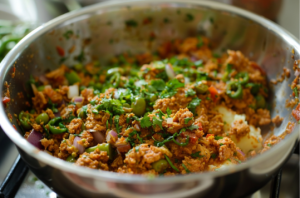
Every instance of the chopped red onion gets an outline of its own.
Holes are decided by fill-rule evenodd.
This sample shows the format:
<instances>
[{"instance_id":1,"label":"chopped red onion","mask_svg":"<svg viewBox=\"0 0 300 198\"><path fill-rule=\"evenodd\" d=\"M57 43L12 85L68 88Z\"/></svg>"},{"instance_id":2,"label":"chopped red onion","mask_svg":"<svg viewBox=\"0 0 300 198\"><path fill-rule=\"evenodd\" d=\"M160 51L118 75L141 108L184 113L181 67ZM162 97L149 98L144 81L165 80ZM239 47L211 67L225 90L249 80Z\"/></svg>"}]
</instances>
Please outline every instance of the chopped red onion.
<instances>
[{"instance_id":1,"label":"chopped red onion","mask_svg":"<svg viewBox=\"0 0 300 198\"><path fill-rule=\"evenodd\" d=\"M42 149L43 147L40 141L41 140L43 136L42 133L39 132L34 130L33 128L27 139L29 143L30 142L33 145L39 149Z\"/></svg>"},{"instance_id":2,"label":"chopped red onion","mask_svg":"<svg viewBox=\"0 0 300 198\"><path fill-rule=\"evenodd\" d=\"M99 143L103 143L105 139L104 135L99 131L95 130L87 130L92 134L94 139L94 143L99 144Z\"/></svg>"},{"instance_id":3,"label":"chopped red onion","mask_svg":"<svg viewBox=\"0 0 300 198\"><path fill-rule=\"evenodd\" d=\"M74 97L79 96L79 89L78 85L71 85L73 86L69 86L68 94L68 98L71 99Z\"/></svg>"},{"instance_id":4,"label":"chopped red onion","mask_svg":"<svg viewBox=\"0 0 300 198\"><path fill-rule=\"evenodd\" d=\"M245 154L239 149L236 150L241 154L241 155L245 157Z\"/></svg>"},{"instance_id":5,"label":"chopped red onion","mask_svg":"<svg viewBox=\"0 0 300 198\"><path fill-rule=\"evenodd\" d=\"M167 76L171 79L175 78L176 75L173 69L171 64L166 64L165 70L167 74Z\"/></svg>"},{"instance_id":6,"label":"chopped red onion","mask_svg":"<svg viewBox=\"0 0 300 198\"><path fill-rule=\"evenodd\" d=\"M79 96L78 97L74 97L73 101L76 103L81 104L84 100L84 98Z\"/></svg>"},{"instance_id":7,"label":"chopped red onion","mask_svg":"<svg viewBox=\"0 0 300 198\"><path fill-rule=\"evenodd\" d=\"M117 139L118 138L118 134L113 130L109 131L106 137L106 141L109 142L110 142L112 136L113 137L115 138L113 139Z\"/></svg>"},{"instance_id":8,"label":"chopped red onion","mask_svg":"<svg viewBox=\"0 0 300 198\"><path fill-rule=\"evenodd\" d=\"M167 124L172 124L173 122L173 118L167 118Z\"/></svg>"},{"instance_id":9,"label":"chopped red onion","mask_svg":"<svg viewBox=\"0 0 300 198\"><path fill-rule=\"evenodd\" d=\"M296 76L300 75L300 71L297 69L295 72L295 76Z\"/></svg>"},{"instance_id":10,"label":"chopped red onion","mask_svg":"<svg viewBox=\"0 0 300 198\"><path fill-rule=\"evenodd\" d=\"M83 145L82 145L77 142L81 140L81 138L77 136L74 138L73 145L78 149L79 153L80 154L84 153L85 149Z\"/></svg>"},{"instance_id":11,"label":"chopped red onion","mask_svg":"<svg viewBox=\"0 0 300 198\"><path fill-rule=\"evenodd\" d=\"M48 84L48 82L47 78L43 75L41 75L40 77L39 75L39 80L44 84Z\"/></svg>"},{"instance_id":12,"label":"chopped red onion","mask_svg":"<svg viewBox=\"0 0 300 198\"><path fill-rule=\"evenodd\" d=\"M139 125L137 124L135 124L134 127L137 131L141 131L141 129Z\"/></svg>"},{"instance_id":13,"label":"chopped red onion","mask_svg":"<svg viewBox=\"0 0 300 198\"><path fill-rule=\"evenodd\" d=\"M127 144L117 144L116 146L118 153L122 153L127 152L131 149L131 147L129 143L125 143Z\"/></svg>"}]
</instances>

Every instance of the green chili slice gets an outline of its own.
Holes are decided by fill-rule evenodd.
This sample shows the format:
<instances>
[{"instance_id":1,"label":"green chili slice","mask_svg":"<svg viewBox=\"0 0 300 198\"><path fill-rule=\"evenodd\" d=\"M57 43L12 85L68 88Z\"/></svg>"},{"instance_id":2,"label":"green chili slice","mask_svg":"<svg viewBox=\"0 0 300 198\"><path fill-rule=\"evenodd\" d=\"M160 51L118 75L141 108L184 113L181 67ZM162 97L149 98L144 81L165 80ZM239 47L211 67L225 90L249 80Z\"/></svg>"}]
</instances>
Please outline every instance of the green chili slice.
<instances>
[{"instance_id":1,"label":"green chili slice","mask_svg":"<svg viewBox=\"0 0 300 198\"><path fill-rule=\"evenodd\" d=\"M237 99L241 99L243 95L243 90L242 86L239 82L235 81L231 81L227 84L226 93L230 98Z\"/></svg>"},{"instance_id":2,"label":"green chili slice","mask_svg":"<svg viewBox=\"0 0 300 198\"><path fill-rule=\"evenodd\" d=\"M81 81L80 77L78 75L75 71L72 71L68 73L65 73L65 76L68 81L70 85L74 85L73 84Z\"/></svg>"},{"instance_id":3,"label":"green chili slice","mask_svg":"<svg viewBox=\"0 0 300 198\"><path fill-rule=\"evenodd\" d=\"M63 133L67 131L67 128L59 122L63 120L62 119L61 117L56 117L49 121L49 123L48 123L50 131L54 134L59 134ZM55 125L59 125L59 127L57 126ZM61 127L64 126L63 128Z\"/></svg>"},{"instance_id":4,"label":"green chili slice","mask_svg":"<svg viewBox=\"0 0 300 198\"><path fill-rule=\"evenodd\" d=\"M32 128L31 123L30 125L30 121L31 115L29 113L25 113L23 110L22 112L20 112L19 116L19 120L21 124L24 128L28 130Z\"/></svg>"},{"instance_id":5,"label":"green chili slice","mask_svg":"<svg viewBox=\"0 0 300 198\"><path fill-rule=\"evenodd\" d=\"M179 172L179 171L173 164L167 155L164 155L166 159L169 164L175 171Z\"/></svg>"},{"instance_id":6,"label":"green chili slice","mask_svg":"<svg viewBox=\"0 0 300 198\"><path fill-rule=\"evenodd\" d=\"M244 85L249 81L249 74L246 72L242 72L238 73L235 77L237 79L238 79L241 84Z\"/></svg>"}]
</instances>

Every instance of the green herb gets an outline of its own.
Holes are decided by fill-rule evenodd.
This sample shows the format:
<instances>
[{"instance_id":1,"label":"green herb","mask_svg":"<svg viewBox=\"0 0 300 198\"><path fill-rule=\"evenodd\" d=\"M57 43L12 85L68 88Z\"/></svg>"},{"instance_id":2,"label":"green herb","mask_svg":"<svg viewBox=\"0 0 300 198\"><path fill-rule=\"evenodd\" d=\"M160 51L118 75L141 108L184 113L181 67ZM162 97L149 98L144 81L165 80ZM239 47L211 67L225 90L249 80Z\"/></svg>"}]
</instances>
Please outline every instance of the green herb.
<instances>
[{"instance_id":1,"label":"green herb","mask_svg":"<svg viewBox=\"0 0 300 198\"><path fill-rule=\"evenodd\" d=\"M217 77L218 72L215 70L213 72L214 77Z\"/></svg>"},{"instance_id":2,"label":"green herb","mask_svg":"<svg viewBox=\"0 0 300 198\"><path fill-rule=\"evenodd\" d=\"M273 146L269 143L266 145L269 147Z\"/></svg>"},{"instance_id":3,"label":"green herb","mask_svg":"<svg viewBox=\"0 0 300 198\"><path fill-rule=\"evenodd\" d=\"M214 23L214 20L211 16L209 19L212 24Z\"/></svg>"},{"instance_id":4,"label":"green herb","mask_svg":"<svg viewBox=\"0 0 300 198\"><path fill-rule=\"evenodd\" d=\"M176 157L174 160L175 163L178 163L179 161Z\"/></svg>"},{"instance_id":5,"label":"green herb","mask_svg":"<svg viewBox=\"0 0 300 198\"><path fill-rule=\"evenodd\" d=\"M191 117L187 117L189 118L184 118L184 124L188 124L190 120L194 119Z\"/></svg>"},{"instance_id":6,"label":"green herb","mask_svg":"<svg viewBox=\"0 0 300 198\"><path fill-rule=\"evenodd\" d=\"M162 120L161 119L154 116L152 119L153 119L153 124L154 126L158 125L162 131L163 128L162 125Z\"/></svg>"},{"instance_id":7,"label":"green herb","mask_svg":"<svg viewBox=\"0 0 300 198\"><path fill-rule=\"evenodd\" d=\"M196 97L194 98L193 98L191 102L190 102L187 107L193 114L197 113L195 111L197 106L200 104L201 101L202 100L197 97Z\"/></svg>"},{"instance_id":8,"label":"green herb","mask_svg":"<svg viewBox=\"0 0 300 198\"><path fill-rule=\"evenodd\" d=\"M189 89L185 92L185 95L186 97L191 96L193 96L197 93L192 89L191 88Z\"/></svg>"},{"instance_id":9,"label":"green herb","mask_svg":"<svg viewBox=\"0 0 300 198\"><path fill-rule=\"evenodd\" d=\"M137 27L138 23L134 20L130 19L131 20L126 20L125 22L126 26L131 27Z\"/></svg>"},{"instance_id":10,"label":"green herb","mask_svg":"<svg viewBox=\"0 0 300 198\"><path fill-rule=\"evenodd\" d=\"M143 142L143 137L142 139L139 135L139 133L135 134L137 135L137 138L142 145Z\"/></svg>"},{"instance_id":11,"label":"green herb","mask_svg":"<svg viewBox=\"0 0 300 198\"><path fill-rule=\"evenodd\" d=\"M222 146L225 144L221 143L218 145Z\"/></svg>"},{"instance_id":12,"label":"green herb","mask_svg":"<svg viewBox=\"0 0 300 198\"><path fill-rule=\"evenodd\" d=\"M216 159L217 155L216 153L212 153L211 156L212 159Z\"/></svg>"},{"instance_id":13,"label":"green herb","mask_svg":"<svg viewBox=\"0 0 300 198\"><path fill-rule=\"evenodd\" d=\"M102 102L96 106L95 107L98 111L101 110L111 113L113 115L120 115L124 113L124 111L122 107L122 105L120 101L115 99L110 99L104 98L100 101Z\"/></svg>"},{"instance_id":14,"label":"green herb","mask_svg":"<svg viewBox=\"0 0 300 198\"><path fill-rule=\"evenodd\" d=\"M202 47L204 44L202 37L198 36L198 40L197 47L198 48ZM202 60L201 63L202 65Z\"/></svg>"},{"instance_id":15,"label":"green herb","mask_svg":"<svg viewBox=\"0 0 300 198\"><path fill-rule=\"evenodd\" d=\"M211 100L211 98L209 97L205 98L208 100Z\"/></svg>"},{"instance_id":16,"label":"green herb","mask_svg":"<svg viewBox=\"0 0 300 198\"><path fill-rule=\"evenodd\" d=\"M179 171L173 164L167 155L164 154L165 157L170 166L177 172L179 172Z\"/></svg>"},{"instance_id":17,"label":"green herb","mask_svg":"<svg viewBox=\"0 0 300 198\"><path fill-rule=\"evenodd\" d=\"M140 145L139 145L135 147L135 151L138 152L139 152Z\"/></svg>"},{"instance_id":18,"label":"green herb","mask_svg":"<svg viewBox=\"0 0 300 198\"><path fill-rule=\"evenodd\" d=\"M234 158L234 160L236 160L239 164L243 163L239 160Z\"/></svg>"},{"instance_id":19,"label":"green herb","mask_svg":"<svg viewBox=\"0 0 300 198\"><path fill-rule=\"evenodd\" d=\"M196 152L191 154L191 157L196 158L200 158L204 157L204 155L200 155L200 151L198 151Z\"/></svg>"},{"instance_id":20,"label":"green herb","mask_svg":"<svg viewBox=\"0 0 300 198\"><path fill-rule=\"evenodd\" d=\"M49 139L50 138L50 134L46 127L43 125L42 125L46 134L46 139Z\"/></svg>"},{"instance_id":21,"label":"green herb","mask_svg":"<svg viewBox=\"0 0 300 198\"><path fill-rule=\"evenodd\" d=\"M164 71L159 73L154 77L164 80L165 81L167 81L169 79L166 72Z\"/></svg>"},{"instance_id":22,"label":"green herb","mask_svg":"<svg viewBox=\"0 0 300 198\"><path fill-rule=\"evenodd\" d=\"M186 15L186 21L193 21L194 20L194 16L192 14L188 13Z\"/></svg>"},{"instance_id":23,"label":"green herb","mask_svg":"<svg viewBox=\"0 0 300 198\"><path fill-rule=\"evenodd\" d=\"M163 80L159 79L157 80L153 80L151 81L151 85L158 91L163 91L166 85L166 84Z\"/></svg>"},{"instance_id":24,"label":"green herb","mask_svg":"<svg viewBox=\"0 0 300 198\"><path fill-rule=\"evenodd\" d=\"M97 109L93 109L92 112L92 113L96 114L100 114L99 113Z\"/></svg>"},{"instance_id":25,"label":"green herb","mask_svg":"<svg viewBox=\"0 0 300 198\"><path fill-rule=\"evenodd\" d=\"M92 100L91 102L90 100L90 104L95 105L96 104L96 100Z\"/></svg>"},{"instance_id":26,"label":"green herb","mask_svg":"<svg viewBox=\"0 0 300 198\"><path fill-rule=\"evenodd\" d=\"M168 18L164 18L164 23L170 23L170 20Z\"/></svg>"},{"instance_id":27,"label":"green herb","mask_svg":"<svg viewBox=\"0 0 300 198\"><path fill-rule=\"evenodd\" d=\"M115 115L117 116L114 116L114 121L116 128L117 134L119 134L122 127L123 126L119 126L119 120L120 116L119 115Z\"/></svg>"},{"instance_id":28,"label":"green herb","mask_svg":"<svg viewBox=\"0 0 300 198\"><path fill-rule=\"evenodd\" d=\"M228 158L227 160L231 162L231 159Z\"/></svg>"},{"instance_id":29,"label":"green herb","mask_svg":"<svg viewBox=\"0 0 300 198\"><path fill-rule=\"evenodd\" d=\"M71 30L66 31L63 35L66 39L69 39L71 35L72 36L73 35L73 31Z\"/></svg>"},{"instance_id":30,"label":"green herb","mask_svg":"<svg viewBox=\"0 0 300 198\"><path fill-rule=\"evenodd\" d=\"M237 156L237 152L233 152L235 153L232 155Z\"/></svg>"},{"instance_id":31,"label":"green herb","mask_svg":"<svg viewBox=\"0 0 300 198\"><path fill-rule=\"evenodd\" d=\"M182 163L182 166L188 174L189 173L192 172L185 166L186 165Z\"/></svg>"},{"instance_id":32,"label":"green herb","mask_svg":"<svg viewBox=\"0 0 300 198\"><path fill-rule=\"evenodd\" d=\"M222 56L218 55L220 54L214 53L212 54L214 58L220 58Z\"/></svg>"},{"instance_id":33,"label":"green herb","mask_svg":"<svg viewBox=\"0 0 300 198\"><path fill-rule=\"evenodd\" d=\"M293 90L294 94L295 94L295 98L298 98L299 97L298 92L298 90L296 86Z\"/></svg>"},{"instance_id":34,"label":"green herb","mask_svg":"<svg viewBox=\"0 0 300 198\"><path fill-rule=\"evenodd\" d=\"M169 108L168 106L166 111L169 118L170 116L172 113L172 112Z\"/></svg>"},{"instance_id":35,"label":"green herb","mask_svg":"<svg viewBox=\"0 0 300 198\"><path fill-rule=\"evenodd\" d=\"M83 62L85 59L85 55L83 50L81 50L80 54L75 57L74 59L78 61L79 62Z\"/></svg>"},{"instance_id":36,"label":"green herb","mask_svg":"<svg viewBox=\"0 0 300 198\"><path fill-rule=\"evenodd\" d=\"M215 136L215 138L213 139L218 140L223 139L223 137L221 136Z\"/></svg>"},{"instance_id":37,"label":"green herb","mask_svg":"<svg viewBox=\"0 0 300 198\"><path fill-rule=\"evenodd\" d=\"M191 126L187 128L190 130L194 130L200 128L196 125L191 125Z\"/></svg>"},{"instance_id":38,"label":"green herb","mask_svg":"<svg viewBox=\"0 0 300 198\"><path fill-rule=\"evenodd\" d=\"M184 83L179 82L177 78L173 79L168 82L167 83L165 88L162 92L160 96L160 98L169 98L176 94L177 93L177 89L183 87L184 87Z\"/></svg>"},{"instance_id":39,"label":"green herb","mask_svg":"<svg viewBox=\"0 0 300 198\"><path fill-rule=\"evenodd\" d=\"M52 111L54 113L58 113L58 109L56 108L57 104L52 103L51 99L49 97L48 106Z\"/></svg>"},{"instance_id":40,"label":"green herb","mask_svg":"<svg viewBox=\"0 0 300 198\"><path fill-rule=\"evenodd\" d=\"M146 116L145 116L141 119L140 124L142 128L146 128L152 126L152 122L150 121L150 117Z\"/></svg>"}]
</instances>

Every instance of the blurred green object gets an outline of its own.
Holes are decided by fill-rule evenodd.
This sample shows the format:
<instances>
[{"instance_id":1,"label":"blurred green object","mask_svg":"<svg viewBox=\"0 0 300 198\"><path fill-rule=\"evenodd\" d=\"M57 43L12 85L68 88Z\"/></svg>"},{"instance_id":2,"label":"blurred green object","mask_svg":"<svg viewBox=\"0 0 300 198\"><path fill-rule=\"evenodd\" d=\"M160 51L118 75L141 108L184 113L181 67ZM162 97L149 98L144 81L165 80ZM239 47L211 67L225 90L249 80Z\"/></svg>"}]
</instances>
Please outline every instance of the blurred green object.
<instances>
[{"instance_id":1,"label":"blurred green object","mask_svg":"<svg viewBox=\"0 0 300 198\"><path fill-rule=\"evenodd\" d=\"M21 40L24 36L30 32L30 25L25 23L17 23L9 21L4 20L0 20L0 62L1 62L7 53Z\"/></svg>"}]
</instances>

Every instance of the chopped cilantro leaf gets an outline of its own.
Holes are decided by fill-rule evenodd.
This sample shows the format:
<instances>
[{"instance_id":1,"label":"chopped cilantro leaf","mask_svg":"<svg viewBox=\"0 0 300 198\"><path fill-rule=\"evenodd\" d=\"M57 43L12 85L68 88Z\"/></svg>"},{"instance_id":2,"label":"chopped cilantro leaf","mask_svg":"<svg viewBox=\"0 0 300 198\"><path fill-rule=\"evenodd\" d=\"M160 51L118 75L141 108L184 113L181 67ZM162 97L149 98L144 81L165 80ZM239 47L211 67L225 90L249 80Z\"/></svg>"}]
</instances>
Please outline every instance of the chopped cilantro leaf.
<instances>
[{"instance_id":1,"label":"chopped cilantro leaf","mask_svg":"<svg viewBox=\"0 0 300 198\"><path fill-rule=\"evenodd\" d=\"M192 172L182 163L182 167L184 168L187 173L188 173Z\"/></svg>"},{"instance_id":2,"label":"chopped cilantro leaf","mask_svg":"<svg viewBox=\"0 0 300 198\"><path fill-rule=\"evenodd\" d=\"M217 155L216 153L212 153L211 156L212 159L216 159Z\"/></svg>"},{"instance_id":3,"label":"chopped cilantro leaf","mask_svg":"<svg viewBox=\"0 0 300 198\"><path fill-rule=\"evenodd\" d=\"M194 130L200 128L196 125L191 125L191 126L187 128L190 130Z\"/></svg>"},{"instance_id":4,"label":"chopped cilantro leaf","mask_svg":"<svg viewBox=\"0 0 300 198\"><path fill-rule=\"evenodd\" d=\"M161 128L159 129L163 129L162 126L162 120L161 119L154 116L153 119L153 125L156 126L157 125Z\"/></svg>"},{"instance_id":5,"label":"chopped cilantro leaf","mask_svg":"<svg viewBox=\"0 0 300 198\"><path fill-rule=\"evenodd\" d=\"M170 116L172 113L172 112L169 108L169 106L166 111L169 118Z\"/></svg>"},{"instance_id":6,"label":"chopped cilantro leaf","mask_svg":"<svg viewBox=\"0 0 300 198\"><path fill-rule=\"evenodd\" d=\"M141 120L140 124L142 128L146 128L152 126L152 122L151 122L149 117L148 116L144 116Z\"/></svg>"},{"instance_id":7,"label":"chopped cilantro leaf","mask_svg":"<svg viewBox=\"0 0 300 198\"><path fill-rule=\"evenodd\" d=\"M209 97L205 98L208 100L211 100L211 98Z\"/></svg>"},{"instance_id":8,"label":"chopped cilantro leaf","mask_svg":"<svg viewBox=\"0 0 300 198\"><path fill-rule=\"evenodd\" d=\"M96 114L100 114L99 113L97 109L93 109L92 112L92 113Z\"/></svg>"},{"instance_id":9,"label":"chopped cilantro leaf","mask_svg":"<svg viewBox=\"0 0 300 198\"><path fill-rule=\"evenodd\" d=\"M188 124L188 122L194 118L191 117L186 118L184 120L184 124Z\"/></svg>"},{"instance_id":10,"label":"chopped cilantro leaf","mask_svg":"<svg viewBox=\"0 0 300 198\"><path fill-rule=\"evenodd\" d=\"M197 106L200 104L201 101L202 100L197 97L193 98L192 100L187 107L188 107L188 108L193 114L197 113L195 111Z\"/></svg>"},{"instance_id":11,"label":"chopped cilantro leaf","mask_svg":"<svg viewBox=\"0 0 300 198\"><path fill-rule=\"evenodd\" d=\"M73 35L73 31L71 30L66 31L63 35L66 39L69 39L71 35L72 36Z\"/></svg>"},{"instance_id":12,"label":"chopped cilantro leaf","mask_svg":"<svg viewBox=\"0 0 300 198\"><path fill-rule=\"evenodd\" d=\"M192 14L188 13L186 15L186 21L193 21L194 20L194 16Z\"/></svg>"},{"instance_id":13,"label":"chopped cilantro leaf","mask_svg":"<svg viewBox=\"0 0 300 198\"><path fill-rule=\"evenodd\" d=\"M134 20L133 19L125 21L126 26L131 27L135 27L139 24Z\"/></svg>"},{"instance_id":14,"label":"chopped cilantro leaf","mask_svg":"<svg viewBox=\"0 0 300 198\"><path fill-rule=\"evenodd\" d=\"M273 146L269 143L266 145L269 147Z\"/></svg>"},{"instance_id":15,"label":"chopped cilantro leaf","mask_svg":"<svg viewBox=\"0 0 300 198\"><path fill-rule=\"evenodd\" d=\"M295 94L295 98L298 98L299 97L298 92L298 90L296 86L293 90L294 94Z\"/></svg>"},{"instance_id":16,"label":"chopped cilantro leaf","mask_svg":"<svg viewBox=\"0 0 300 198\"><path fill-rule=\"evenodd\" d=\"M160 79L156 80L153 80L151 81L151 85L158 91L163 91L166 85L164 81Z\"/></svg>"},{"instance_id":17,"label":"chopped cilantro leaf","mask_svg":"<svg viewBox=\"0 0 300 198\"><path fill-rule=\"evenodd\" d=\"M218 145L222 146L225 144L221 143Z\"/></svg>"},{"instance_id":18,"label":"chopped cilantro leaf","mask_svg":"<svg viewBox=\"0 0 300 198\"><path fill-rule=\"evenodd\" d=\"M213 53L213 57L216 58L220 58L221 56L219 54L215 53Z\"/></svg>"},{"instance_id":19,"label":"chopped cilantro leaf","mask_svg":"<svg viewBox=\"0 0 300 198\"><path fill-rule=\"evenodd\" d=\"M178 79L173 79L168 82L167 83L165 88L162 92L160 96L160 98L169 98L176 94L177 93L177 89L183 87L184 87L184 83L179 82Z\"/></svg>"},{"instance_id":20,"label":"chopped cilantro leaf","mask_svg":"<svg viewBox=\"0 0 300 198\"><path fill-rule=\"evenodd\" d=\"M224 138L221 136L215 136L215 140L219 140Z\"/></svg>"},{"instance_id":21,"label":"chopped cilantro leaf","mask_svg":"<svg viewBox=\"0 0 300 198\"><path fill-rule=\"evenodd\" d=\"M227 160L231 162L231 159L228 158Z\"/></svg>"},{"instance_id":22,"label":"chopped cilantro leaf","mask_svg":"<svg viewBox=\"0 0 300 198\"><path fill-rule=\"evenodd\" d=\"M198 43L197 43L197 48L199 48L202 47L204 44L202 37L198 36ZM203 64L201 63L201 64ZM196 66L198 66L196 65ZM204 66L202 65L202 66Z\"/></svg>"},{"instance_id":23,"label":"chopped cilantro leaf","mask_svg":"<svg viewBox=\"0 0 300 198\"><path fill-rule=\"evenodd\" d=\"M236 160L239 164L242 163L240 160L234 158L234 160Z\"/></svg>"},{"instance_id":24,"label":"chopped cilantro leaf","mask_svg":"<svg viewBox=\"0 0 300 198\"><path fill-rule=\"evenodd\" d=\"M96 100L92 100L91 102L90 100L90 104L95 105L96 104Z\"/></svg>"},{"instance_id":25,"label":"chopped cilantro leaf","mask_svg":"<svg viewBox=\"0 0 300 198\"><path fill-rule=\"evenodd\" d=\"M204 155L200 155L200 151L194 153L193 154L192 152L191 157L196 158L200 158L204 157Z\"/></svg>"},{"instance_id":26,"label":"chopped cilantro leaf","mask_svg":"<svg viewBox=\"0 0 300 198\"><path fill-rule=\"evenodd\" d=\"M192 89L191 88L189 89L185 92L186 97L191 96L193 96L197 93Z\"/></svg>"},{"instance_id":27,"label":"chopped cilantro leaf","mask_svg":"<svg viewBox=\"0 0 300 198\"><path fill-rule=\"evenodd\" d=\"M109 99L103 98L105 99L102 99L101 103L96 106L95 109L99 110L98 111L102 110L110 113L111 114L116 115L120 115L124 113L124 111L122 107L122 105L120 101L115 99Z\"/></svg>"}]
</instances>

